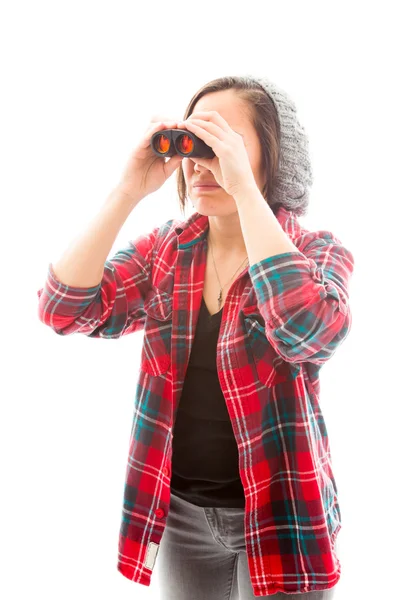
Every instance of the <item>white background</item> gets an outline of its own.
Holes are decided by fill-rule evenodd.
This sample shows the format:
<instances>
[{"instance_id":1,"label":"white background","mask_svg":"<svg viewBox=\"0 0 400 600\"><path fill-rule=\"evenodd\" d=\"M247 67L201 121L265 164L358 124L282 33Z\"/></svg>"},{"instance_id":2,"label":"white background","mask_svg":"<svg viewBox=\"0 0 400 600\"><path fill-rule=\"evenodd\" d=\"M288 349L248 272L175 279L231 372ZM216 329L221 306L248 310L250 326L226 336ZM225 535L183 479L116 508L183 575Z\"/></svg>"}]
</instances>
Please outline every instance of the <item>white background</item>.
<instances>
[{"instance_id":1,"label":"white background","mask_svg":"<svg viewBox=\"0 0 400 600\"><path fill-rule=\"evenodd\" d=\"M14 2L0 10L1 78L1 156L2 356L0 596L5 599L136 599L160 597L155 575L150 588L129 581L116 570L118 536L135 387L143 332L117 340L93 340L80 335L60 337L39 321L37 290L43 287L49 263L56 261L76 234L85 229L119 179L129 155L155 112L181 118L192 95L207 81L223 75L252 73L267 76L292 96L309 137L314 177L308 216L300 218L305 227L329 229L353 252L356 264L350 292L354 326L348 338L321 372L321 405L328 429L342 516L338 545L342 571L335 599L395 597L399 592L398 573L399 545L398 445L399 441L398 328L398 244L399 160L398 23L394 17L395 2L250 2L136 2ZM173 217L181 219L174 174L163 187L135 208L119 233L109 257L134 238Z\"/></svg>"}]
</instances>

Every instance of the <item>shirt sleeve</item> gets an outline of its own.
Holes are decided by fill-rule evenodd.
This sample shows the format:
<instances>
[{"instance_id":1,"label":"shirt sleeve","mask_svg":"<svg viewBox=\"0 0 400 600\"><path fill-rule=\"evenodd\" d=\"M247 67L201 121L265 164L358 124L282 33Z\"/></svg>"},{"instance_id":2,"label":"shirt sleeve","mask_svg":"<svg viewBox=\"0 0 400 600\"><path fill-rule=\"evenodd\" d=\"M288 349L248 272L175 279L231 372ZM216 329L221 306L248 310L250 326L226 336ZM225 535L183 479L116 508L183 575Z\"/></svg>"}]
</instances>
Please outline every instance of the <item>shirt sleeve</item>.
<instances>
[{"instance_id":1,"label":"shirt sleeve","mask_svg":"<svg viewBox=\"0 0 400 600\"><path fill-rule=\"evenodd\" d=\"M128 242L127 247L120 249L110 260L106 260L102 280L97 286L87 287L77 287L66 285L58 280L53 269L52 263L49 264L47 277L44 287L37 291L39 300L38 311L39 319L60 335L67 335L81 332L89 337L116 338L143 329L145 320L144 303L151 284L151 274L154 245L160 228L158 227L151 232Z\"/></svg>"},{"instance_id":2,"label":"shirt sleeve","mask_svg":"<svg viewBox=\"0 0 400 600\"><path fill-rule=\"evenodd\" d=\"M310 232L303 236L300 241L293 240L299 247L299 252L288 252L273 256L252 265L249 271L255 288L259 310L265 321L266 336L278 354L290 363L298 363L306 361L319 365L324 364L334 353L347 336L351 328L352 318L349 302L349 285L354 266L354 255L329 231Z\"/></svg>"}]
</instances>

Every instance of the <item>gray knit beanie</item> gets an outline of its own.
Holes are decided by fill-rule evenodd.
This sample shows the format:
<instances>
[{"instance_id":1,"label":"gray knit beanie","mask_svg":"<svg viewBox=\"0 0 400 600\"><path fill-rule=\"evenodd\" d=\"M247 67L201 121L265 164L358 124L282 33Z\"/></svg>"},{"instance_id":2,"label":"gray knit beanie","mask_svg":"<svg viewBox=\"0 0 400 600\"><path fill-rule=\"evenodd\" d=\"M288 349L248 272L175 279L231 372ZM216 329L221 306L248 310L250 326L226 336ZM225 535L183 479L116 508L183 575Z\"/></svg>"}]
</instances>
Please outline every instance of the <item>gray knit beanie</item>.
<instances>
[{"instance_id":1,"label":"gray knit beanie","mask_svg":"<svg viewBox=\"0 0 400 600\"><path fill-rule=\"evenodd\" d=\"M298 215L302 215L306 213L309 201L309 191L313 181L313 176L309 153L309 144L307 135L303 127L298 121L295 104L287 94L266 77L255 77L251 75L247 75L243 78L255 81L261 85L273 101L277 111L281 129L279 169L276 180L276 185L272 197L268 199L271 206L278 203L282 204L287 210L291 210Z\"/></svg>"}]
</instances>

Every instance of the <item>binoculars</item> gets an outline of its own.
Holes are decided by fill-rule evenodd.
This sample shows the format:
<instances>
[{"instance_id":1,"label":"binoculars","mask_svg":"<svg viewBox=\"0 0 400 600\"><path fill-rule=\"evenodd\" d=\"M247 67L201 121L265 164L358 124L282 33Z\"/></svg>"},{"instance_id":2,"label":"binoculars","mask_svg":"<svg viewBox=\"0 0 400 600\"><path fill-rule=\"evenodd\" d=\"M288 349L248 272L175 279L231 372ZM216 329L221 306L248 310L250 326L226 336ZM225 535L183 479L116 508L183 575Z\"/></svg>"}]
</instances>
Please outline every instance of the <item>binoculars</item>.
<instances>
[{"instance_id":1,"label":"binoculars","mask_svg":"<svg viewBox=\"0 0 400 600\"><path fill-rule=\"evenodd\" d=\"M207 145L204 141L194 134L184 129L164 129L153 134L151 141L151 146L153 153L159 156L170 157L176 154L186 157L213 158L215 154L211 147Z\"/></svg>"}]
</instances>

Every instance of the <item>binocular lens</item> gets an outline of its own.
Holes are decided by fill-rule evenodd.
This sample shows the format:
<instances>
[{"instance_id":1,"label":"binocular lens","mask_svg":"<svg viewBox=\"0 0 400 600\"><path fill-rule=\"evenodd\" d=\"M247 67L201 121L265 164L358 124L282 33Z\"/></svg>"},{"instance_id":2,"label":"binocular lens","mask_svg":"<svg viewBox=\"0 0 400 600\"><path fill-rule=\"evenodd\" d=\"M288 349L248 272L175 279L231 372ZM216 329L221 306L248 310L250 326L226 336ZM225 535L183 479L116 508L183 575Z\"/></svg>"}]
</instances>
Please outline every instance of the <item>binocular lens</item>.
<instances>
[{"instance_id":1,"label":"binocular lens","mask_svg":"<svg viewBox=\"0 0 400 600\"><path fill-rule=\"evenodd\" d=\"M157 156L170 157L177 153L184 157L188 156L209 158L213 158L215 155L214 151L205 142L195 135L182 129L170 129L154 133L151 138L151 146L152 150Z\"/></svg>"},{"instance_id":2,"label":"binocular lens","mask_svg":"<svg viewBox=\"0 0 400 600\"><path fill-rule=\"evenodd\" d=\"M180 149L178 150L184 154L190 153L193 150L194 146L193 140L187 135L183 135L178 138L176 145Z\"/></svg>"},{"instance_id":3,"label":"binocular lens","mask_svg":"<svg viewBox=\"0 0 400 600\"><path fill-rule=\"evenodd\" d=\"M176 145L182 154L187 154L193 151L194 145L193 141L188 135L184 134L177 139ZM163 154L168 152L170 148L171 144L169 139L163 134L159 134L155 140L155 146L158 152L163 153Z\"/></svg>"},{"instance_id":4,"label":"binocular lens","mask_svg":"<svg viewBox=\"0 0 400 600\"><path fill-rule=\"evenodd\" d=\"M170 140L165 136L161 134L156 138L155 143L156 147L159 152L164 153L168 152L168 151L170 147Z\"/></svg>"}]
</instances>

